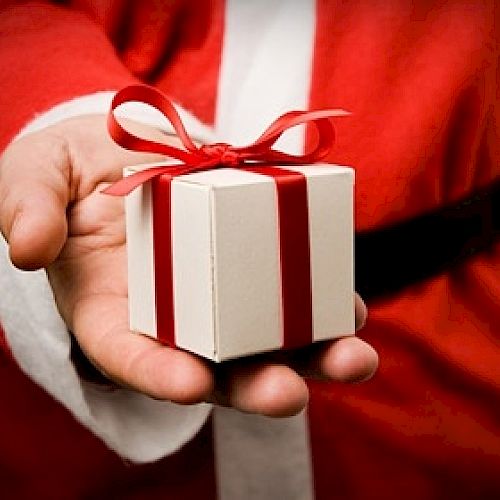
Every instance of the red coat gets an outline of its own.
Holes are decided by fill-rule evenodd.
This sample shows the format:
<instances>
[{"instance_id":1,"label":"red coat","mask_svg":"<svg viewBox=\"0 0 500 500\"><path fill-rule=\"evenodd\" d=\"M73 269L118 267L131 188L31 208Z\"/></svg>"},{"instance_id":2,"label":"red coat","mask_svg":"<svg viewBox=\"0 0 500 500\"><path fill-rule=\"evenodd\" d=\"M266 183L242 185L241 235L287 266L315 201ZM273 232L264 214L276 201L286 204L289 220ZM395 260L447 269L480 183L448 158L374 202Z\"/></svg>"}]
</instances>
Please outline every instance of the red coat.
<instances>
[{"instance_id":1,"label":"red coat","mask_svg":"<svg viewBox=\"0 0 500 500\"><path fill-rule=\"evenodd\" d=\"M372 381L351 387L332 383L311 383L309 422L316 498L497 498L500 494L500 423L497 407L500 396L499 278L500 244L496 244L452 269L369 303L370 317L360 336L373 344L380 354L380 370ZM310 108L343 107L354 114L337 125L338 143L331 161L356 167L356 229L375 229L410 219L464 197L500 178L498 79L499 10L494 1L376 2L338 2L318 0L309 97ZM3 69L0 103L0 142L2 148L35 114L76 96L123 86L137 78L156 85L209 125L216 121L220 67L224 42L224 2L170 1L170 10L158 8L165 2L74 1L63 7L44 2L32 3L2 1L13 5L0 12L0 63ZM0 392L7 403L0 414L0 492L7 498L40 497L65 498L120 496L135 498L211 498L216 495L210 425L181 451L152 465L128 465L73 419L69 413L23 375L5 349L0 356Z\"/></svg>"}]
</instances>

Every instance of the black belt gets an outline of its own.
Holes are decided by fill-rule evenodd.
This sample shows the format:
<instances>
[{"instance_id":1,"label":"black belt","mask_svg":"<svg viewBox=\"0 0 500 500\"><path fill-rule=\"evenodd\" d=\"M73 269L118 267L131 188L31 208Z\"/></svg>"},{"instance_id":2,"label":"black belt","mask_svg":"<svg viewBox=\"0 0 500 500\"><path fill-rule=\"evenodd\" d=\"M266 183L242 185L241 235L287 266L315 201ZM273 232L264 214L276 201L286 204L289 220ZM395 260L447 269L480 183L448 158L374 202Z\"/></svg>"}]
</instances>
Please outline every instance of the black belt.
<instances>
[{"instance_id":1,"label":"black belt","mask_svg":"<svg viewBox=\"0 0 500 500\"><path fill-rule=\"evenodd\" d=\"M500 181L497 181L493 186L451 206L447 206L437 211L388 228L357 233L355 239L355 259L356 289L363 298L372 298L396 292L409 285L448 269L491 245L500 234Z\"/></svg>"}]
</instances>

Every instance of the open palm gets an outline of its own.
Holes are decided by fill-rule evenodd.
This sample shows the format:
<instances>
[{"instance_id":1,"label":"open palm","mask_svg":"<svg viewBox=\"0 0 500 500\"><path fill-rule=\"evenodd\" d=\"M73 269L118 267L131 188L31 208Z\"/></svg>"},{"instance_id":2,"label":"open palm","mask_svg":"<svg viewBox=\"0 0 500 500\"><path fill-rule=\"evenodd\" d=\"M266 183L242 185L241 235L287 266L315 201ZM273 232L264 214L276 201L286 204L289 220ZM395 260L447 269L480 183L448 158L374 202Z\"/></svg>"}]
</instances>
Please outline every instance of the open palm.
<instances>
[{"instance_id":1,"label":"open palm","mask_svg":"<svg viewBox=\"0 0 500 500\"><path fill-rule=\"evenodd\" d=\"M155 155L128 152L115 145L107 136L104 116L88 116L72 119L25 137L11 145L4 154L0 168L0 226L9 244L12 262L23 270L46 267L60 313L89 360L105 375L116 382L154 397L185 404L209 401L233 406L242 410L276 416L291 415L301 410L307 402L308 392L302 374L346 381L357 381L369 377L376 369L377 357L372 348L358 338L349 337L303 350L290 356L278 353L225 363L219 366L184 351L168 348L145 336L133 334L128 329L126 260L123 200L101 194L103 187L121 176L122 166L154 161ZM171 142L176 140L154 129L128 121L126 127L135 133L158 141ZM361 300L357 299L357 324L363 324L366 312Z\"/></svg>"}]
</instances>

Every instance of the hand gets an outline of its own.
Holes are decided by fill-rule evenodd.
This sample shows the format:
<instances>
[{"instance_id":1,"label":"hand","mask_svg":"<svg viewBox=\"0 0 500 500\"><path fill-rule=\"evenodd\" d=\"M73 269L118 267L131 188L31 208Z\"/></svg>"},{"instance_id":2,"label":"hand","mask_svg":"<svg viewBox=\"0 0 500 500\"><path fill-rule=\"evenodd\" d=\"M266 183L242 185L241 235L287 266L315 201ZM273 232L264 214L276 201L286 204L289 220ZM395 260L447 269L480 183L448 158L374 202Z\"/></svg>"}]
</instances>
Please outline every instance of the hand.
<instances>
[{"instance_id":1,"label":"hand","mask_svg":"<svg viewBox=\"0 0 500 500\"><path fill-rule=\"evenodd\" d=\"M376 370L378 359L374 350L357 337L348 337L314 346L290 355L276 353L238 360L217 366L192 354L163 346L148 337L131 333L128 327L126 266L123 200L99 193L105 186L121 177L122 166L161 160L157 155L127 152L108 139L104 116L90 115L68 120L25 137L10 145L5 152L0 164L0 228L9 244L11 261L24 271L46 267L60 313L88 359L106 376L117 383L157 398L187 404L209 401L271 416L285 416L297 413L307 404L308 390L302 375L319 377L341 381L359 381L369 378ZM126 126L132 132L155 140L178 144L175 139L147 126L127 121ZM358 329L365 321L366 309L360 298L356 296L356 320Z\"/></svg>"}]
</instances>

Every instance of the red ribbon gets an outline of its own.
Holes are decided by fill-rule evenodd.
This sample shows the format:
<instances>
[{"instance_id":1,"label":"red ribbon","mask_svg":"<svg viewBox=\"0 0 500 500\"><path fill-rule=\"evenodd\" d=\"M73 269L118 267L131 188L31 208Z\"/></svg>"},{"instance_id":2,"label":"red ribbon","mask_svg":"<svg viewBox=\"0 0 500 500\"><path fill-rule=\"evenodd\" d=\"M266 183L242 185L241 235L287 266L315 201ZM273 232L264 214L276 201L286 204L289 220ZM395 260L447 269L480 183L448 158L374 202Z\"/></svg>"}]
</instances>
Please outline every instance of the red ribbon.
<instances>
[{"instance_id":1,"label":"red ribbon","mask_svg":"<svg viewBox=\"0 0 500 500\"><path fill-rule=\"evenodd\" d=\"M256 141L246 147L235 147L224 143L196 146L188 135L175 108L166 96L152 87L141 85L133 85L120 90L114 97L108 117L108 130L114 141L124 148L135 151L158 153L180 160L178 164L154 167L137 172L116 182L103 192L107 194L122 196L149 180L153 180L153 222L155 265L155 283L158 339L163 343L175 346L174 329L173 280L171 254L170 190L172 177L222 167L238 168L273 177L277 190L284 341L283 348L298 347L312 342L312 305L307 189L306 178L300 173L282 168L272 168L277 165L301 165L314 163L326 157L332 149L335 135L331 118L348 114L343 110L293 111L286 113L273 122ZM132 101L140 101L159 109L171 123L186 150L135 136L120 126L113 112L119 105ZM273 149L273 145L287 129L302 124L313 125L318 133L316 145L301 155L292 155Z\"/></svg>"}]
</instances>

